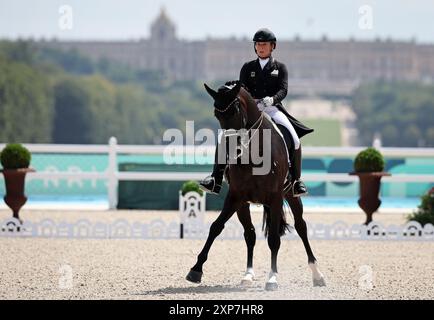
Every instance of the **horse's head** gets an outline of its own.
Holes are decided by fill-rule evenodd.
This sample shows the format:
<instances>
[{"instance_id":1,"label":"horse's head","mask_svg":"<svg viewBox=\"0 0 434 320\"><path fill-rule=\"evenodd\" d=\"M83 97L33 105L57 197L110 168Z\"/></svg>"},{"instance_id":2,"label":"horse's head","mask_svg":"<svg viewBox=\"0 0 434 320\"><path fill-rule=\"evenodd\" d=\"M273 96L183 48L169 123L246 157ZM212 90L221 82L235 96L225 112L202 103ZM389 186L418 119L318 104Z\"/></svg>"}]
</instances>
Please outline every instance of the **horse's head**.
<instances>
[{"instance_id":1,"label":"horse's head","mask_svg":"<svg viewBox=\"0 0 434 320\"><path fill-rule=\"evenodd\" d=\"M239 130L246 127L247 121L247 113L246 106L243 105L243 101L240 97L241 82L237 81L232 85L226 85L222 86L216 91L212 89L206 84L204 84L205 87L210 96L214 99L214 113L220 124L222 129L232 129Z\"/></svg>"}]
</instances>

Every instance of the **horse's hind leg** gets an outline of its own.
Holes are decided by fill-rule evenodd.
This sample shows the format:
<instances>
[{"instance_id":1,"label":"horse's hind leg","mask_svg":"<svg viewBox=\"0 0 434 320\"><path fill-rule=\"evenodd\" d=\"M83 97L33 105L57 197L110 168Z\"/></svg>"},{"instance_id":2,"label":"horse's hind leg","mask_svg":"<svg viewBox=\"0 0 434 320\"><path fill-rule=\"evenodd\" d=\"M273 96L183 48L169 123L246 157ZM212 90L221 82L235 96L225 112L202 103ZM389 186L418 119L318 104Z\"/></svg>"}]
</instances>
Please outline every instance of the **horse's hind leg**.
<instances>
[{"instance_id":1,"label":"horse's hind leg","mask_svg":"<svg viewBox=\"0 0 434 320\"><path fill-rule=\"evenodd\" d=\"M187 280L196 283L200 283L203 274L202 270L203 264L207 261L208 254L213 242L217 236L221 233L224 228L225 224L239 207L241 203L233 197L232 197L230 191L226 197L223 209L216 220L211 224L209 234L205 244L197 259L197 262L192 268L186 277Z\"/></svg>"},{"instance_id":2,"label":"horse's hind leg","mask_svg":"<svg viewBox=\"0 0 434 320\"><path fill-rule=\"evenodd\" d=\"M312 272L314 286L325 286L325 282L323 274L320 271L317 264L316 259L313 253L308 240L306 221L303 218L303 205L301 199L290 196L287 196L286 199L289 204L294 217L295 228L303 243L308 257L308 264Z\"/></svg>"},{"instance_id":3,"label":"horse's hind leg","mask_svg":"<svg viewBox=\"0 0 434 320\"><path fill-rule=\"evenodd\" d=\"M238 218L242 225L244 229L244 237L247 247L247 267L245 275L241 283L243 285L250 285L253 281L255 275L253 269L253 254L254 248L256 241L256 236L255 229L252 223L251 218L250 211L248 202L237 211Z\"/></svg>"}]
</instances>

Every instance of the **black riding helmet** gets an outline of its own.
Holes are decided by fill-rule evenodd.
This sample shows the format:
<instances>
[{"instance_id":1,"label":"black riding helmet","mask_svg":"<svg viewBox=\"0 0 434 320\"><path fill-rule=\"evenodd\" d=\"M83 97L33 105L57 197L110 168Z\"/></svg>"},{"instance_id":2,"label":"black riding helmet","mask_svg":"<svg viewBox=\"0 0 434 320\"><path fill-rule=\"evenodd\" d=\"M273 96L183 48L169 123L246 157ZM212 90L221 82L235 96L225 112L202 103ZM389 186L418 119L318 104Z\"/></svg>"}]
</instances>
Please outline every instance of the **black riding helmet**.
<instances>
[{"instance_id":1,"label":"black riding helmet","mask_svg":"<svg viewBox=\"0 0 434 320\"><path fill-rule=\"evenodd\" d=\"M254 42L276 42L276 38L273 32L270 30L266 28L262 28L257 31L254 36L253 39Z\"/></svg>"},{"instance_id":2,"label":"black riding helmet","mask_svg":"<svg viewBox=\"0 0 434 320\"><path fill-rule=\"evenodd\" d=\"M254 34L253 41L254 43L259 42L272 42L274 45L274 50L276 47L276 41L277 41L276 37L272 31L266 28L261 28ZM255 51L256 53L256 48Z\"/></svg>"}]
</instances>

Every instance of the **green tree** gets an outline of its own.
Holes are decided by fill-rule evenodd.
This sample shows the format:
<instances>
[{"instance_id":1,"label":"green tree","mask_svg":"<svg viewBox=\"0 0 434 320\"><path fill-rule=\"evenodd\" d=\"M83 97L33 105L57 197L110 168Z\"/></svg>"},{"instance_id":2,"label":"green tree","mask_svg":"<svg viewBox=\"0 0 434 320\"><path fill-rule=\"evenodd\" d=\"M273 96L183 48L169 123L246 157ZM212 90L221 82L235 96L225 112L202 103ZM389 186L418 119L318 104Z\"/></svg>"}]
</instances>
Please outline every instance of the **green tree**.
<instances>
[{"instance_id":1,"label":"green tree","mask_svg":"<svg viewBox=\"0 0 434 320\"><path fill-rule=\"evenodd\" d=\"M51 142L51 136L53 109L52 93L47 78L32 66L11 61L0 53L0 137L1 141L10 142L37 143L47 143Z\"/></svg>"},{"instance_id":2,"label":"green tree","mask_svg":"<svg viewBox=\"0 0 434 320\"><path fill-rule=\"evenodd\" d=\"M162 135L161 130L162 129L159 118L160 114L165 108L160 99L151 94L144 91L140 86L132 85L123 85L118 87L116 99L116 112L120 120L118 139L121 143L146 144L160 143Z\"/></svg>"},{"instance_id":3,"label":"green tree","mask_svg":"<svg viewBox=\"0 0 434 320\"><path fill-rule=\"evenodd\" d=\"M353 108L358 118L356 124L360 134L361 143L365 145L371 145L374 132L381 131L383 138L383 144L386 146L409 147L424 146L432 146L434 142L426 136L434 126L434 86L429 86L416 83L400 82L377 82L363 85L354 92L352 102Z\"/></svg>"},{"instance_id":4,"label":"green tree","mask_svg":"<svg viewBox=\"0 0 434 320\"><path fill-rule=\"evenodd\" d=\"M117 132L116 131L119 125L118 115L115 111L115 101L116 89L114 85L104 78L100 76L89 76L83 78L82 82L86 89L88 95L90 99L88 107L89 115L92 125L90 129L91 137L91 143L106 143L111 136L115 136Z\"/></svg>"},{"instance_id":5,"label":"green tree","mask_svg":"<svg viewBox=\"0 0 434 320\"><path fill-rule=\"evenodd\" d=\"M36 50L35 46L31 42L23 40L19 40L15 41L0 41L0 50L3 54L8 60L25 64L30 65L36 62L37 57L36 56Z\"/></svg>"},{"instance_id":6,"label":"green tree","mask_svg":"<svg viewBox=\"0 0 434 320\"><path fill-rule=\"evenodd\" d=\"M92 123L91 114L89 109L90 101L90 96L84 84L78 78L69 77L56 84L54 88L55 106L55 112L53 130L53 143L92 143L92 138L91 133Z\"/></svg>"},{"instance_id":7,"label":"green tree","mask_svg":"<svg viewBox=\"0 0 434 320\"><path fill-rule=\"evenodd\" d=\"M61 50L48 47L38 47L36 52L38 61L38 63L50 63L59 66L64 70L69 73L81 75L91 74L95 72L96 68L94 62L88 57L82 54L75 49L67 50Z\"/></svg>"}]
</instances>

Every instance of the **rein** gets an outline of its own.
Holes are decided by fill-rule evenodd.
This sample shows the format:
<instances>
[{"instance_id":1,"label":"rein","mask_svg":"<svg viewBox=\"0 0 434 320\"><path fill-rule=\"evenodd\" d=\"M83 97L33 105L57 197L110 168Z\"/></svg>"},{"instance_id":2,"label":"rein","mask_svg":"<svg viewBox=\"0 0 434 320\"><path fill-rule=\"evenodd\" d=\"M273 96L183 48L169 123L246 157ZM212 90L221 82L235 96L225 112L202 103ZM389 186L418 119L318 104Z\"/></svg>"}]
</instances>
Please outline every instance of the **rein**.
<instances>
[{"instance_id":1,"label":"rein","mask_svg":"<svg viewBox=\"0 0 434 320\"><path fill-rule=\"evenodd\" d=\"M217 111L221 113L225 113L234 103L238 101L238 103L240 99L237 96L225 109L221 110L215 107L213 108Z\"/></svg>"},{"instance_id":2,"label":"rein","mask_svg":"<svg viewBox=\"0 0 434 320\"><path fill-rule=\"evenodd\" d=\"M240 158L243 154L244 150L247 150L250 143L253 138L261 126L263 121L264 115L263 111L261 111L261 115L249 129L245 128L247 121L245 118L243 113L237 105L237 112L241 114L242 128L247 130L245 134L240 133L233 129L225 130L224 135L224 139L233 136L241 136L240 142L241 146L237 146L237 149L240 150L239 154L234 158L236 159ZM225 109L221 110L216 108L214 109L221 113L225 113L232 106L237 102L240 103L239 97L236 97ZM251 134L249 139L245 143L243 137L248 136L252 129L254 129L253 134ZM257 125L256 129L254 127Z\"/></svg>"}]
</instances>

